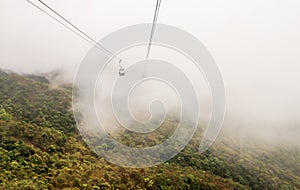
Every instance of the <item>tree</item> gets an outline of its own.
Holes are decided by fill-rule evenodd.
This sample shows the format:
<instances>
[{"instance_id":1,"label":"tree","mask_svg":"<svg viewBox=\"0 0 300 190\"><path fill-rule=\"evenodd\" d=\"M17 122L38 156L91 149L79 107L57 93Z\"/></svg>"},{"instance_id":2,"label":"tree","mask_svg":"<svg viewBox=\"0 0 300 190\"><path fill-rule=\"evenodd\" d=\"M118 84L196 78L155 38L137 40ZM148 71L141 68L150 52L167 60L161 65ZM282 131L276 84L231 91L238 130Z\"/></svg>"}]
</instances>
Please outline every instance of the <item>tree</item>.
<instances>
[{"instance_id":1,"label":"tree","mask_svg":"<svg viewBox=\"0 0 300 190\"><path fill-rule=\"evenodd\" d=\"M13 120L12 119L12 116L6 112L4 108L1 108L0 111L0 120L9 121Z\"/></svg>"}]
</instances>

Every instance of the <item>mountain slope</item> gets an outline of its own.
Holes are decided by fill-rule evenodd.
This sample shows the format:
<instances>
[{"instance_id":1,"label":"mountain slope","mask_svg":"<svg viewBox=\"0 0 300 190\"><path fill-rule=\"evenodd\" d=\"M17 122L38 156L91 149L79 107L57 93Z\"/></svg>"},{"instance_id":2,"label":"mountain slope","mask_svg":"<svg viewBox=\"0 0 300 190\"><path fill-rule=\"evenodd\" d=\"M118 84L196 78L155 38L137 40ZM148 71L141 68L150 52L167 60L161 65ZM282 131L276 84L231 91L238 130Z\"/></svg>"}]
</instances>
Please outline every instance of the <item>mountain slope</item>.
<instances>
[{"instance_id":1,"label":"mountain slope","mask_svg":"<svg viewBox=\"0 0 300 190\"><path fill-rule=\"evenodd\" d=\"M52 88L48 80L43 77L33 76L22 76L12 73L0 72L0 188L7 189L299 189L300 154L298 149L281 149L276 147L265 149L254 148L241 158L235 142L230 140L216 143L211 150L200 156L197 152L197 140L192 142L178 155L168 162L156 167L141 169L131 169L119 167L108 163L96 155L85 145L77 131L71 110L71 87ZM129 135L131 139L139 138L134 134L123 132L119 137L124 144L133 144L126 138L121 138Z\"/></svg>"}]
</instances>

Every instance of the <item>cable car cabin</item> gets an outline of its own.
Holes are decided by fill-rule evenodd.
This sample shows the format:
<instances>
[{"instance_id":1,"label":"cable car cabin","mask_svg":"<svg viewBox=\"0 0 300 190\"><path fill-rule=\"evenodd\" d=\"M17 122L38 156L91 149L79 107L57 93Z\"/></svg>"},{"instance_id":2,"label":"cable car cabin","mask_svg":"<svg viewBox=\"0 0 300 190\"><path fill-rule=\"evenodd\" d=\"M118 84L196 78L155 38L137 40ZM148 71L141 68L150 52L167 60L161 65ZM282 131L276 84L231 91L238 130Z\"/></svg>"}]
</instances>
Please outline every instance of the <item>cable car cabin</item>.
<instances>
[{"instance_id":1,"label":"cable car cabin","mask_svg":"<svg viewBox=\"0 0 300 190\"><path fill-rule=\"evenodd\" d=\"M119 76L125 76L125 69L124 68L120 68L119 71Z\"/></svg>"}]
</instances>

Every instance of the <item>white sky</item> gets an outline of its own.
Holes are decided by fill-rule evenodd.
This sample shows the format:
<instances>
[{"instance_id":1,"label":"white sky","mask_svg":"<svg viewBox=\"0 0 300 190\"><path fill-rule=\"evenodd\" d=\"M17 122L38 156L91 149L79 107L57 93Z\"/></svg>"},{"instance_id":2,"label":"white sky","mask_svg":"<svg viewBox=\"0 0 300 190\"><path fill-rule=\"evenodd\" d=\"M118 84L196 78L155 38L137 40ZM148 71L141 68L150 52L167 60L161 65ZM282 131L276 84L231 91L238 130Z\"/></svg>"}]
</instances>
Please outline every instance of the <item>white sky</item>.
<instances>
[{"instance_id":1,"label":"white sky","mask_svg":"<svg viewBox=\"0 0 300 190\"><path fill-rule=\"evenodd\" d=\"M285 65L284 71L288 65L294 69L296 64L300 61L298 54L300 48L299 44L300 40L300 0L212 0L208 1L190 0L186 1L174 0L163 0L158 22L177 26L191 33L200 39L211 51L221 68L226 70L233 69L248 73L248 69L255 70L258 65L277 67L279 65ZM56 66L78 64L89 49L90 45L39 11L24 0L0 0L0 47L1 51L0 62L0 67L25 72L41 72L58 67ZM152 21L155 0L84 0L44 0L97 40L113 31L125 26Z\"/></svg>"}]
</instances>

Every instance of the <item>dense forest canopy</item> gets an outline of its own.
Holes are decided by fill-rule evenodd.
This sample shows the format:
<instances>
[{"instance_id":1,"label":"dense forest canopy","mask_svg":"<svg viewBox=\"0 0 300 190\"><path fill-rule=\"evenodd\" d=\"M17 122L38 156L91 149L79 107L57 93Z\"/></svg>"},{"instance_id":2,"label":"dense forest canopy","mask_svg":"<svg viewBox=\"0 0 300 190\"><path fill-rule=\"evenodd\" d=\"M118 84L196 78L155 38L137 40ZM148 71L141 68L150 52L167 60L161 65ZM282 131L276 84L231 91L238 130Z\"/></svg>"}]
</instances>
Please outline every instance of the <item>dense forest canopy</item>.
<instances>
[{"instance_id":1,"label":"dense forest canopy","mask_svg":"<svg viewBox=\"0 0 300 190\"><path fill-rule=\"evenodd\" d=\"M91 151L82 140L77 130L71 109L71 98L72 88L68 85L55 88L51 87L50 83L45 77L30 75L21 75L0 71L0 189L163 189L252 189L256 190L267 189L300 189L300 152L298 148L263 145L258 146L254 144L248 147L248 151L241 155L238 143L231 139L219 141L208 151L200 155L197 151L198 142L194 140L178 155L164 164L150 168L138 169L123 168L109 163ZM139 146L136 134L125 131L118 135L120 141L129 146ZM159 138L163 139L163 133L158 132ZM197 136L201 136L200 130Z\"/></svg>"}]
</instances>

